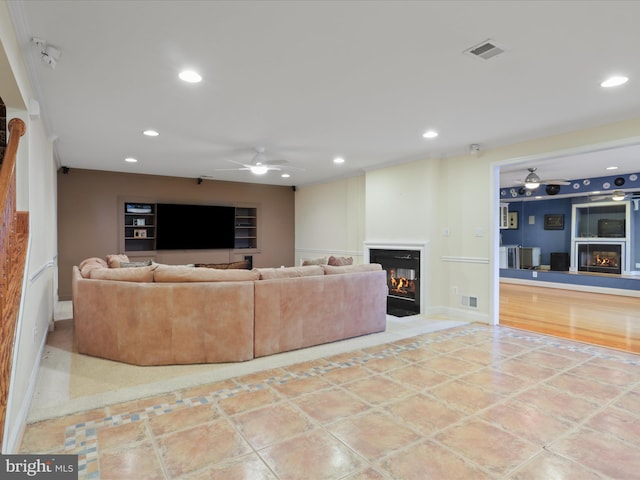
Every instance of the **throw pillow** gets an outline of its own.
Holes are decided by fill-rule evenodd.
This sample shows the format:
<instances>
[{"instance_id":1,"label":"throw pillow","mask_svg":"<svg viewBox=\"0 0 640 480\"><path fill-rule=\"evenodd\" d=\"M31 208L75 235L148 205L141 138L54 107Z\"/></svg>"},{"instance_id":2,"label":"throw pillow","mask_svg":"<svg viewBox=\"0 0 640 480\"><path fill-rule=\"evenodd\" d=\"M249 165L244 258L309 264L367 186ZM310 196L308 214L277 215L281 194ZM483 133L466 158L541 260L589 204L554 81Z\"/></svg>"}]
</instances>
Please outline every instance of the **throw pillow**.
<instances>
[{"instance_id":1,"label":"throw pillow","mask_svg":"<svg viewBox=\"0 0 640 480\"><path fill-rule=\"evenodd\" d=\"M127 255L123 254L112 254L106 256L106 261L109 267L112 268L119 268L121 262L128 262L130 261Z\"/></svg>"},{"instance_id":2,"label":"throw pillow","mask_svg":"<svg viewBox=\"0 0 640 480\"><path fill-rule=\"evenodd\" d=\"M195 264L196 267L200 267L218 269L249 269L249 262L245 260L244 261L240 261L228 263L206 264Z\"/></svg>"},{"instance_id":3,"label":"throw pillow","mask_svg":"<svg viewBox=\"0 0 640 480\"><path fill-rule=\"evenodd\" d=\"M353 258L351 257L340 257L330 256L328 260L328 265L337 266L353 265Z\"/></svg>"},{"instance_id":4,"label":"throw pillow","mask_svg":"<svg viewBox=\"0 0 640 480\"><path fill-rule=\"evenodd\" d=\"M78 267L81 271L83 267L88 263L96 263L101 265L106 268L108 266L107 262L103 259L98 257L91 257L82 261L78 266Z\"/></svg>"},{"instance_id":5,"label":"throw pillow","mask_svg":"<svg viewBox=\"0 0 640 480\"><path fill-rule=\"evenodd\" d=\"M306 259L302 259L301 265L303 266L316 265L322 265L327 264L327 257L318 257L320 258Z\"/></svg>"},{"instance_id":6,"label":"throw pillow","mask_svg":"<svg viewBox=\"0 0 640 480\"><path fill-rule=\"evenodd\" d=\"M108 269L106 262L102 259L96 258L88 259L82 262L81 263L80 272L83 278L91 278L91 271L98 269Z\"/></svg>"},{"instance_id":7,"label":"throw pillow","mask_svg":"<svg viewBox=\"0 0 640 480\"><path fill-rule=\"evenodd\" d=\"M152 265L152 260L147 260L149 261L131 262L120 262L120 266L119 268L143 267Z\"/></svg>"}]
</instances>

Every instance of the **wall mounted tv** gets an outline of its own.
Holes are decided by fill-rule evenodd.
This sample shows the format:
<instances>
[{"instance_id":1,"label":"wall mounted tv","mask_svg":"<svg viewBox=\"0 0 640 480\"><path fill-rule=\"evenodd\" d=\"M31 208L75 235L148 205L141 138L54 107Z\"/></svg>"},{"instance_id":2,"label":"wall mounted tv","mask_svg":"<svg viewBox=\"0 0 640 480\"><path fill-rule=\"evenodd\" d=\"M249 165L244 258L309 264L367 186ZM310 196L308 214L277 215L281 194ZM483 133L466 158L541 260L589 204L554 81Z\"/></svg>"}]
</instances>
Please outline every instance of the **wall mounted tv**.
<instances>
[{"instance_id":1,"label":"wall mounted tv","mask_svg":"<svg viewBox=\"0 0 640 480\"><path fill-rule=\"evenodd\" d=\"M625 219L598 219L598 237L625 237Z\"/></svg>"},{"instance_id":2,"label":"wall mounted tv","mask_svg":"<svg viewBox=\"0 0 640 480\"><path fill-rule=\"evenodd\" d=\"M234 230L235 208L226 206L173 204L157 204L156 213L157 230L156 235L156 250L197 249L234 249Z\"/></svg>"}]
</instances>

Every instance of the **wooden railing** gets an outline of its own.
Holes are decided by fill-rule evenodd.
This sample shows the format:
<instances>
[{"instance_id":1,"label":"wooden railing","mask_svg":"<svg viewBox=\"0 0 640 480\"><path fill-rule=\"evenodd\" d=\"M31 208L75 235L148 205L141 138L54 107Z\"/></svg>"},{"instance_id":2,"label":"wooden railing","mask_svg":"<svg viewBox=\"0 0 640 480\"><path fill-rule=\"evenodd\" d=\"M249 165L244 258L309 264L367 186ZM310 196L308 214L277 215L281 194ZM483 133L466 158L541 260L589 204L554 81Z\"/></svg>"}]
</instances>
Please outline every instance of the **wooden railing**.
<instances>
[{"instance_id":1,"label":"wooden railing","mask_svg":"<svg viewBox=\"0 0 640 480\"><path fill-rule=\"evenodd\" d=\"M28 241L28 212L16 212L16 156L20 137L26 132L26 124L21 119L12 119L9 123L9 140L0 169L0 324L0 445L3 436L11 371L13 350L18 312L22 290L22 282L24 274Z\"/></svg>"}]
</instances>

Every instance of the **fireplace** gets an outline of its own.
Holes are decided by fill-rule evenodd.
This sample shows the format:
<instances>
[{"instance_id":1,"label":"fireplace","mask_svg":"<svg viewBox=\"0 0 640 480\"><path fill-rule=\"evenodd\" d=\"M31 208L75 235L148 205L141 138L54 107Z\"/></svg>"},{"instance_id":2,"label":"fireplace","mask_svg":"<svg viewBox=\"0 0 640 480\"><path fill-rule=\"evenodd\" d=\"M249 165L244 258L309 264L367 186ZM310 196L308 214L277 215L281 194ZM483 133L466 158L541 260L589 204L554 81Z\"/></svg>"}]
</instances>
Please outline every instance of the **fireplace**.
<instances>
[{"instance_id":1,"label":"fireplace","mask_svg":"<svg viewBox=\"0 0 640 480\"><path fill-rule=\"evenodd\" d=\"M399 317L420 314L420 250L380 249L372 249L368 250L370 263L379 263L387 273L387 284L389 292L387 299L387 313Z\"/></svg>"},{"instance_id":2,"label":"fireplace","mask_svg":"<svg viewBox=\"0 0 640 480\"><path fill-rule=\"evenodd\" d=\"M578 271L617 274L621 274L623 259L622 257L623 247L622 243L577 243L578 251Z\"/></svg>"}]
</instances>

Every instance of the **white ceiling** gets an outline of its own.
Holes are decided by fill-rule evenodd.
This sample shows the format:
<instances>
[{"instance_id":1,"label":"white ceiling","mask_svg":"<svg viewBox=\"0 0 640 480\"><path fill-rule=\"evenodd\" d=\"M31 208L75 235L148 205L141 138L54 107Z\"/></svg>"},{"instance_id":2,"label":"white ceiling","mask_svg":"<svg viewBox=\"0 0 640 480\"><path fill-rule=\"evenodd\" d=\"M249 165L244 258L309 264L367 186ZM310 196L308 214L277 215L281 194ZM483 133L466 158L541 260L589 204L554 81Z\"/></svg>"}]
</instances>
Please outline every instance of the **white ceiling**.
<instances>
[{"instance_id":1,"label":"white ceiling","mask_svg":"<svg viewBox=\"0 0 640 480\"><path fill-rule=\"evenodd\" d=\"M51 136L60 166L188 177L207 175L223 180L290 185L303 185L353 175L376 167L427 158L441 158L468 153L470 144L480 144L481 151L512 143L637 117L640 111L640 65L638 61L640 1L341 1L100 1L8 1L44 120ZM538 164L541 177L568 178L605 176L604 166L618 162L620 173L638 171L638 147L619 150L620 160L600 154ZM217 171L235 167L230 161L250 163L254 147L265 147L269 160L283 160L297 168L287 180L274 171L258 177L247 171ZM490 38L506 51L488 61L468 56L463 51ZM35 35L63 52L54 71L40 61L39 49L30 41ZM623 73L631 80L618 89L602 89L598 84L608 76ZM187 67L201 72L204 81L196 85L182 83L176 75ZM441 135L426 141L421 134L432 127ZM147 128L157 129L161 135L151 139L141 134ZM338 167L331 161L338 154L347 161ZM512 176L521 180L526 174L520 166ZM123 162L128 155L140 160L135 165Z\"/></svg>"}]
</instances>

